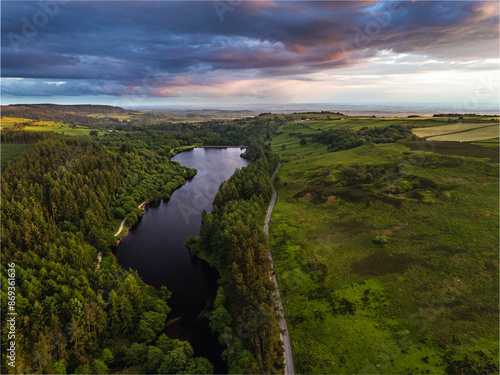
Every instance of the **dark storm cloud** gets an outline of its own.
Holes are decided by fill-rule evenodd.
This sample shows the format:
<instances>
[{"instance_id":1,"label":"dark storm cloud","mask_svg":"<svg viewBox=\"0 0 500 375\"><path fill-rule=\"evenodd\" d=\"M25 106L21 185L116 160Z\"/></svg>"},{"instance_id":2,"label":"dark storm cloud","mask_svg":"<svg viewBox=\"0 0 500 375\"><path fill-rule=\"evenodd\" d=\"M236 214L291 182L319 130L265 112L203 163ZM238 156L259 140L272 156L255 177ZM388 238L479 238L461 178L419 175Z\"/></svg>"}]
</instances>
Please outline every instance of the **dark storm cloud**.
<instances>
[{"instance_id":1,"label":"dark storm cloud","mask_svg":"<svg viewBox=\"0 0 500 375\"><path fill-rule=\"evenodd\" d=\"M49 91L66 94L100 94L121 95L133 92L145 94L158 91L158 87L176 86L183 82L198 85L208 84L206 73L220 70L233 77L258 78L301 75L354 64L383 50L405 53L417 52L443 59L473 59L479 57L498 57L498 4L489 2L406 2L397 3L369 1L339 2L245 2L232 6L225 2L79 2L55 5L51 2L2 2L2 76L60 80L69 82L59 85L47 84L40 80L36 85L47 95ZM21 85L20 81L10 81L6 92L23 94L31 85ZM216 79L219 83L225 79L220 73Z\"/></svg>"}]
</instances>

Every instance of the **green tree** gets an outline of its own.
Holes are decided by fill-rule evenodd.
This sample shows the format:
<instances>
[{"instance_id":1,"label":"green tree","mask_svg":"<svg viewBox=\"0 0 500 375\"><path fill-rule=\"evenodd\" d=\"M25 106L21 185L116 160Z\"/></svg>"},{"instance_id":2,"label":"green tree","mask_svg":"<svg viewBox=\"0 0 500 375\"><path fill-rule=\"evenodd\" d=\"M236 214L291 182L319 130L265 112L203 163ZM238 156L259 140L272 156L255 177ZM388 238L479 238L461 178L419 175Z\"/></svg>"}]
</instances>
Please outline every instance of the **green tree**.
<instances>
[{"instance_id":1,"label":"green tree","mask_svg":"<svg viewBox=\"0 0 500 375\"><path fill-rule=\"evenodd\" d=\"M66 365L65 365L63 360L58 360L60 361L55 362L53 366L54 372L56 374L65 374L67 373L66 369Z\"/></svg>"},{"instance_id":2,"label":"green tree","mask_svg":"<svg viewBox=\"0 0 500 375\"><path fill-rule=\"evenodd\" d=\"M109 369L107 365L103 361L99 359L95 359L90 363L90 367L92 374L107 374L109 371Z\"/></svg>"},{"instance_id":3,"label":"green tree","mask_svg":"<svg viewBox=\"0 0 500 375\"><path fill-rule=\"evenodd\" d=\"M181 373L188 374L213 374L214 372L214 366L210 363L208 359L201 357L195 357L190 360L185 368Z\"/></svg>"},{"instance_id":4,"label":"green tree","mask_svg":"<svg viewBox=\"0 0 500 375\"><path fill-rule=\"evenodd\" d=\"M231 316L227 311L224 306L220 306L212 312L210 316L209 325L210 329L214 332L223 332L226 327L230 326L232 320Z\"/></svg>"},{"instance_id":5,"label":"green tree","mask_svg":"<svg viewBox=\"0 0 500 375\"><path fill-rule=\"evenodd\" d=\"M100 360L106 364L108 365L112 363L114 361L114 357L110 349L106 348L104 349L103 349Z\"/></svg>"},{"instance_id":6,"label":"green tree","mask_svg":"<svg viewBox=\"0 0 500 375\"><path fill-rule=\"evenodd\" d=\"M162 363L165 361L166 357L162 350L159 348L155 346L150 345L149 347L148 345L147 359L146 363L144 365L144 370L148 373L152 374L153 373L157 373Z\"/></svg>"},{"instance_id":7,"label":"green tree","mask_svg":"<svg viewBox=\"0 0 500 375\"><path fill-rule=\"evenodd\" d=\"M129 365L136 365L144 363L146 361L148 350L146 344L142 343L133 343L127 350L125 360L126 358L126 363Z\"/></svg>"},{"instance_id":8,"label":"green tree","mask_svg":"<svg viewBox=\"0 0 500 375\"><path fill-rule=\"evenodd\" d=\"M147 343L151 342L155 339L157 335L163 328L165 324L166 319L166 315L164 314L152 311L147 311L142 314L139 323L137 333L137 337L141 340Z\"/></svg>"}]
</instances>

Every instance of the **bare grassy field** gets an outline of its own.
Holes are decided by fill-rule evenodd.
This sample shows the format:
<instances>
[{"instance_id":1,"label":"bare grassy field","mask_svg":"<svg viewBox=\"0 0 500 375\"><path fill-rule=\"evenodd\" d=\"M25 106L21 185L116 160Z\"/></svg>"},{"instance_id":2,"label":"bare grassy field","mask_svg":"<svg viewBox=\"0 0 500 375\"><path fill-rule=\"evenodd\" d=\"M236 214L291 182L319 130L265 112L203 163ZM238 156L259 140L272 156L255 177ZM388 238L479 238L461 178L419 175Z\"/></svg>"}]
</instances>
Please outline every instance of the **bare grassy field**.
<instances>
[{"instance_id":1,"label":"bare grassy field","mask_svg":"<svg viewBox=\"0 0 500 375\"><path fill-rule=\"evenodd\" d=\"M468 130L486 127L492 125L485 123L455 123L457 124L452 124L421 128L417 128L413 129L413 133L419 137L425 138L435 136L460 132Z\"/></svg>"},{"instance_id":2,"label":"bare grassy field","mask_svg":"<svg viewBox=\"0 0 500 375\"><path fill-rule=\"evenodd\" d=\"M435 141L454 141L467 142L474 141L491 139L499 137L499 124L468 131L436 136L430 137L426 140Z\"/></svg>"}]
</instances>

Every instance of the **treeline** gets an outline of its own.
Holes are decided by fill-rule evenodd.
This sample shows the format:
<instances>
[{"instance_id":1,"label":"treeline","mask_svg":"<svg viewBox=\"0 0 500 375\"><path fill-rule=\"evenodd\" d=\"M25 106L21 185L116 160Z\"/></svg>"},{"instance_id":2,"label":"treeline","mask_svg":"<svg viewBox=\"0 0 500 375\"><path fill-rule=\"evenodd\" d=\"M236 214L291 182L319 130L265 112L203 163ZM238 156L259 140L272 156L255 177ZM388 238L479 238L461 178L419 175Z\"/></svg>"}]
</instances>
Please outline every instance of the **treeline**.
<instances>
[{"instance_id":1,"label":"treeline","mask_svg":"<svg viewBox=\"0 0 500 375\"><path fill-rule=\"evenodd\" d=\"M8 144L33 144L39 141L44 140L63 137L62 135L52 132L47 132L25 131L14 131L4 130L0 132L0 139L1 143Z\"/></svg>"},{"instance_id":2,"label":"treeline","mask_svg":"<svg viewBox=\"0 0 500 375\"><path fill-rule=\"evenodd\" d=\"M404 125L391 125L387 127L378 127L372 128L364 127L357 131L349 129L332 129L328 131L323 131L319 134L313 136L313 141L319 142L329 145L329 149L333 151L338 151L345 150L361 146L370 143L392 143L400 140L417 138L413 134L410 128Z\"/></svg>"},{"instance_id":3,"label":"treeline","mask_svg":"<svg viewBox=\"0 0 500 375\"><path fill-rule=\"evenodd\" d=\"M148 130L136 132L132 131L125 133L114 133L106 135L106 137L102 138L106 145L115 144L118 142L128 144L136 149L146 149L158 152L164 156L168 156L172 149L183 146L191 145L194 143L201 143L202 141L200 137L204 137L206 132L198 132L188 131L184 132L178 131L169 131Z\"/></svg>"},{"instance_id":4,"label":"treeline","mask_svg":"<svg viewBox=\"0 0 500 375\"><path fill-rule=\"evenodd\" d=\"M474 117L478 116L480 117L483 115L478 115L474 113L452 113L444 113L442 114L434 114L433 117L470 117Z\"/></svg>"},{"instance_id":5,"label":"treeline","mask_svg":"<svg viewBox=\"0 0 500 375\"><path fill-rule=\"evenodd\" d=\"M189 179L195 176L197 170L181 166L179 162L170 161L170 148L166 146L157 148L148 141L157 137L145 137L140 140L128 142L120 141L121 136L114 140L110 137L104 141L106 148L118 154L124 166L124 172L120 181L120 185L111 199L112 211L112 217L121 220L125 217L127 218L126 225L131 226L136 223L142 212L137 206L143 202L164 199L170 199L172 192L183 185Z\"/></svg>"},{"instance_id":6,"label":"treeline","mask_svg":"<svg viewBox=\"0 0 500 375\"><path fill-rule=\"evenodd\" d=\"M232 146L233 144L233 142L228 139L224 137L216 136L212 137L211 137L204 140L203 145L208 146Z\"/></svg>"},{"instance_id":7,"label":"treeline","mask_svg":"<svg viewBox=\"0 0 500 375\"><path fill-rule=\"evenodd\" d=\"M191 248L194 253L203 253L219 271L221 275L217 295L210 318L210 328L219 335L219 342L226 347L222 356L227 363L230 373L283 373L283 349L280 337L279 317L275 296L275 286L270 278L271 266L266 244L268 239L262 228L267 207L272 195L270 178L278 163L277 157L269 152L261 151L249 166L237 171L228 181L222 183L214 200L212 213L204 213L199 238Z\"/></svg>"},{"instance_id":8,"label":"treeline","mask_svg":"<svg viewBox=\"0 0 500 375\"><path fill-rule=\"evenodd\" d=\"M215 124L207 123L200 124L200 128L207 128L216 134L216 139L219 139L220 144L225 144L222 142L232 142L227 145L247 145L253 142L257 142L266 143L271 141L279 126L287 122L287 116L279 115L273 117L267 116L260 116L252 118L239 119L229 123L220 122Z\"/></svg>"},{"instance_id":9,"label":"treeline","mask_svg":"<svg viewBox=\"0 0 500 375\"><path fill-rule=\"evenodd\" d=\"M163 121L159 122L153 119L150 119L151 115L147 114L141 116L141 120L124 120L120 122L114 122L107 124L102 124L104 128L125 131L159 131L182 132L193 132L199 130L198 126L194 124L190 123L182 122L169 122Z\"/></svg>"},{"instance_id":10,"label":"treeline","mask_svg":"<svg viewBox=\"0 0 500 375\"><path fill-rule=\"evenodd\" d=\"M195 172L161 158L168 169L155 169L157 176L148 174L147 168L151 167L149 151L115 152L90 139L67 138L43 141L14 160L3 172L1 206L2 253L1 280L2 347L7 348L10 342L7 309L12 298L8 291L9 264L15 263L15 329L16 355L14 368L8 365L7 350L2 351L2 373L88 373L101 374L111 372L153 373L161 370L167 373L212 372L214 368L206 359L194 358L190 345L160 336L170 309L166 302L170 294L165 288L154 290L146 286L134 272L124 271L113 264L104 269L97 268L97 251L106 251L112 239L108 229L116 208L124 203L123 199L135 200L134 204L148 195L158 176L170 173L169 182L172 190Z\"/></svg>"}]
</instances>

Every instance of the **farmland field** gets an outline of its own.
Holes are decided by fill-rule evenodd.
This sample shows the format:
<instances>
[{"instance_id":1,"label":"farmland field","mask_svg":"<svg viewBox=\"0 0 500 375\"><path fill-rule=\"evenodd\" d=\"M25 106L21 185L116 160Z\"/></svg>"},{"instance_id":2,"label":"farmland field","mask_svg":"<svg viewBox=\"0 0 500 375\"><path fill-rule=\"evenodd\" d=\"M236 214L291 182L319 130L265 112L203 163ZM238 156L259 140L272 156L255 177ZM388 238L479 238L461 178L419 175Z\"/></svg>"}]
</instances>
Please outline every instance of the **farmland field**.
<instances>
[{"instance_id":1,"label":"farmland field","mask_svg":"<svg viewBox=\"0 0 500 375\"><path fill-rule=\"evenodd\" d=\"M498 163L468 157L426 152L395 143L366 145L339 152L329 152L326 145L310 142L304 146L299 144L300 135L311 135L310 130L303 130L296 123L281 126L271 148L280 155L283 165L276 183L278 198L270 224L270 242L294 353L294 362L298 373L498 373ZM471 145L470 149L450 150L485 157L489 149Z\"/></svg>"},{"instance_id":2,"label":"farmland field","mask_svg":"<svg viewBox=\"0 0 500 375\"><path fill-rule=\"evenodd\" d=\"M454 141L467 142L474 141L491 139L499 137L499 125L492 125L492 126L461 132L451 134L441 135L430 137L426 140L435 141Z\"/></svg>"},{"instance_id":3,"label":"farmland field","mask_svg":"<svg viewBox=\"0 0 500 375\"><path fill-rule=\"evenodd\" d=\"M103 114L101 113L93 114L89 114L86 116L97 118L113 118L117 119L121 121L125 120L136 119L139 117L144 115L144 113L139 112L135 112L133 113L107 113Z\"/></svg>"},{"instance_id":4,"label":"farmland field","mask_svg":"<svg viewBox=\"0 0 500 375\"><path fill-rule=\"evenodd\" d=\"M453 124L437 126L433 127L417 128L413 129L413 133L419 137L425 138L426 137L448 134L460 132L467 130L486 127L491 126L491 124L485 123L456 123L458 124Z\"/></svg>"},{"instance_id":5,"label":"farmland field","mask_svg":"<svg viewBox=\"0 0 500 375\"><path fill-rule=\"evenodd\" d=\"M28 123L34 120L31 120L22 118L6 117L1 117L1 126L5 129L7 129L16 125L27 123Z\"/></svg>"},{"instance_id":6,"label":"farmland field","mask_svg":"<svg viewBox=\"0 0 500 375\"><path fill-rule=\"evenodd\" d=\"M76 125L67 124L62 122L50 121L40 121L28 119L7 117L1 117L1 126L7 129L11 129L15 127L27 131L51 131L58 133L75 136L88 135L92 129ZM99 136L105 133L99 130Z\"/></svg>"}]
</instances>

